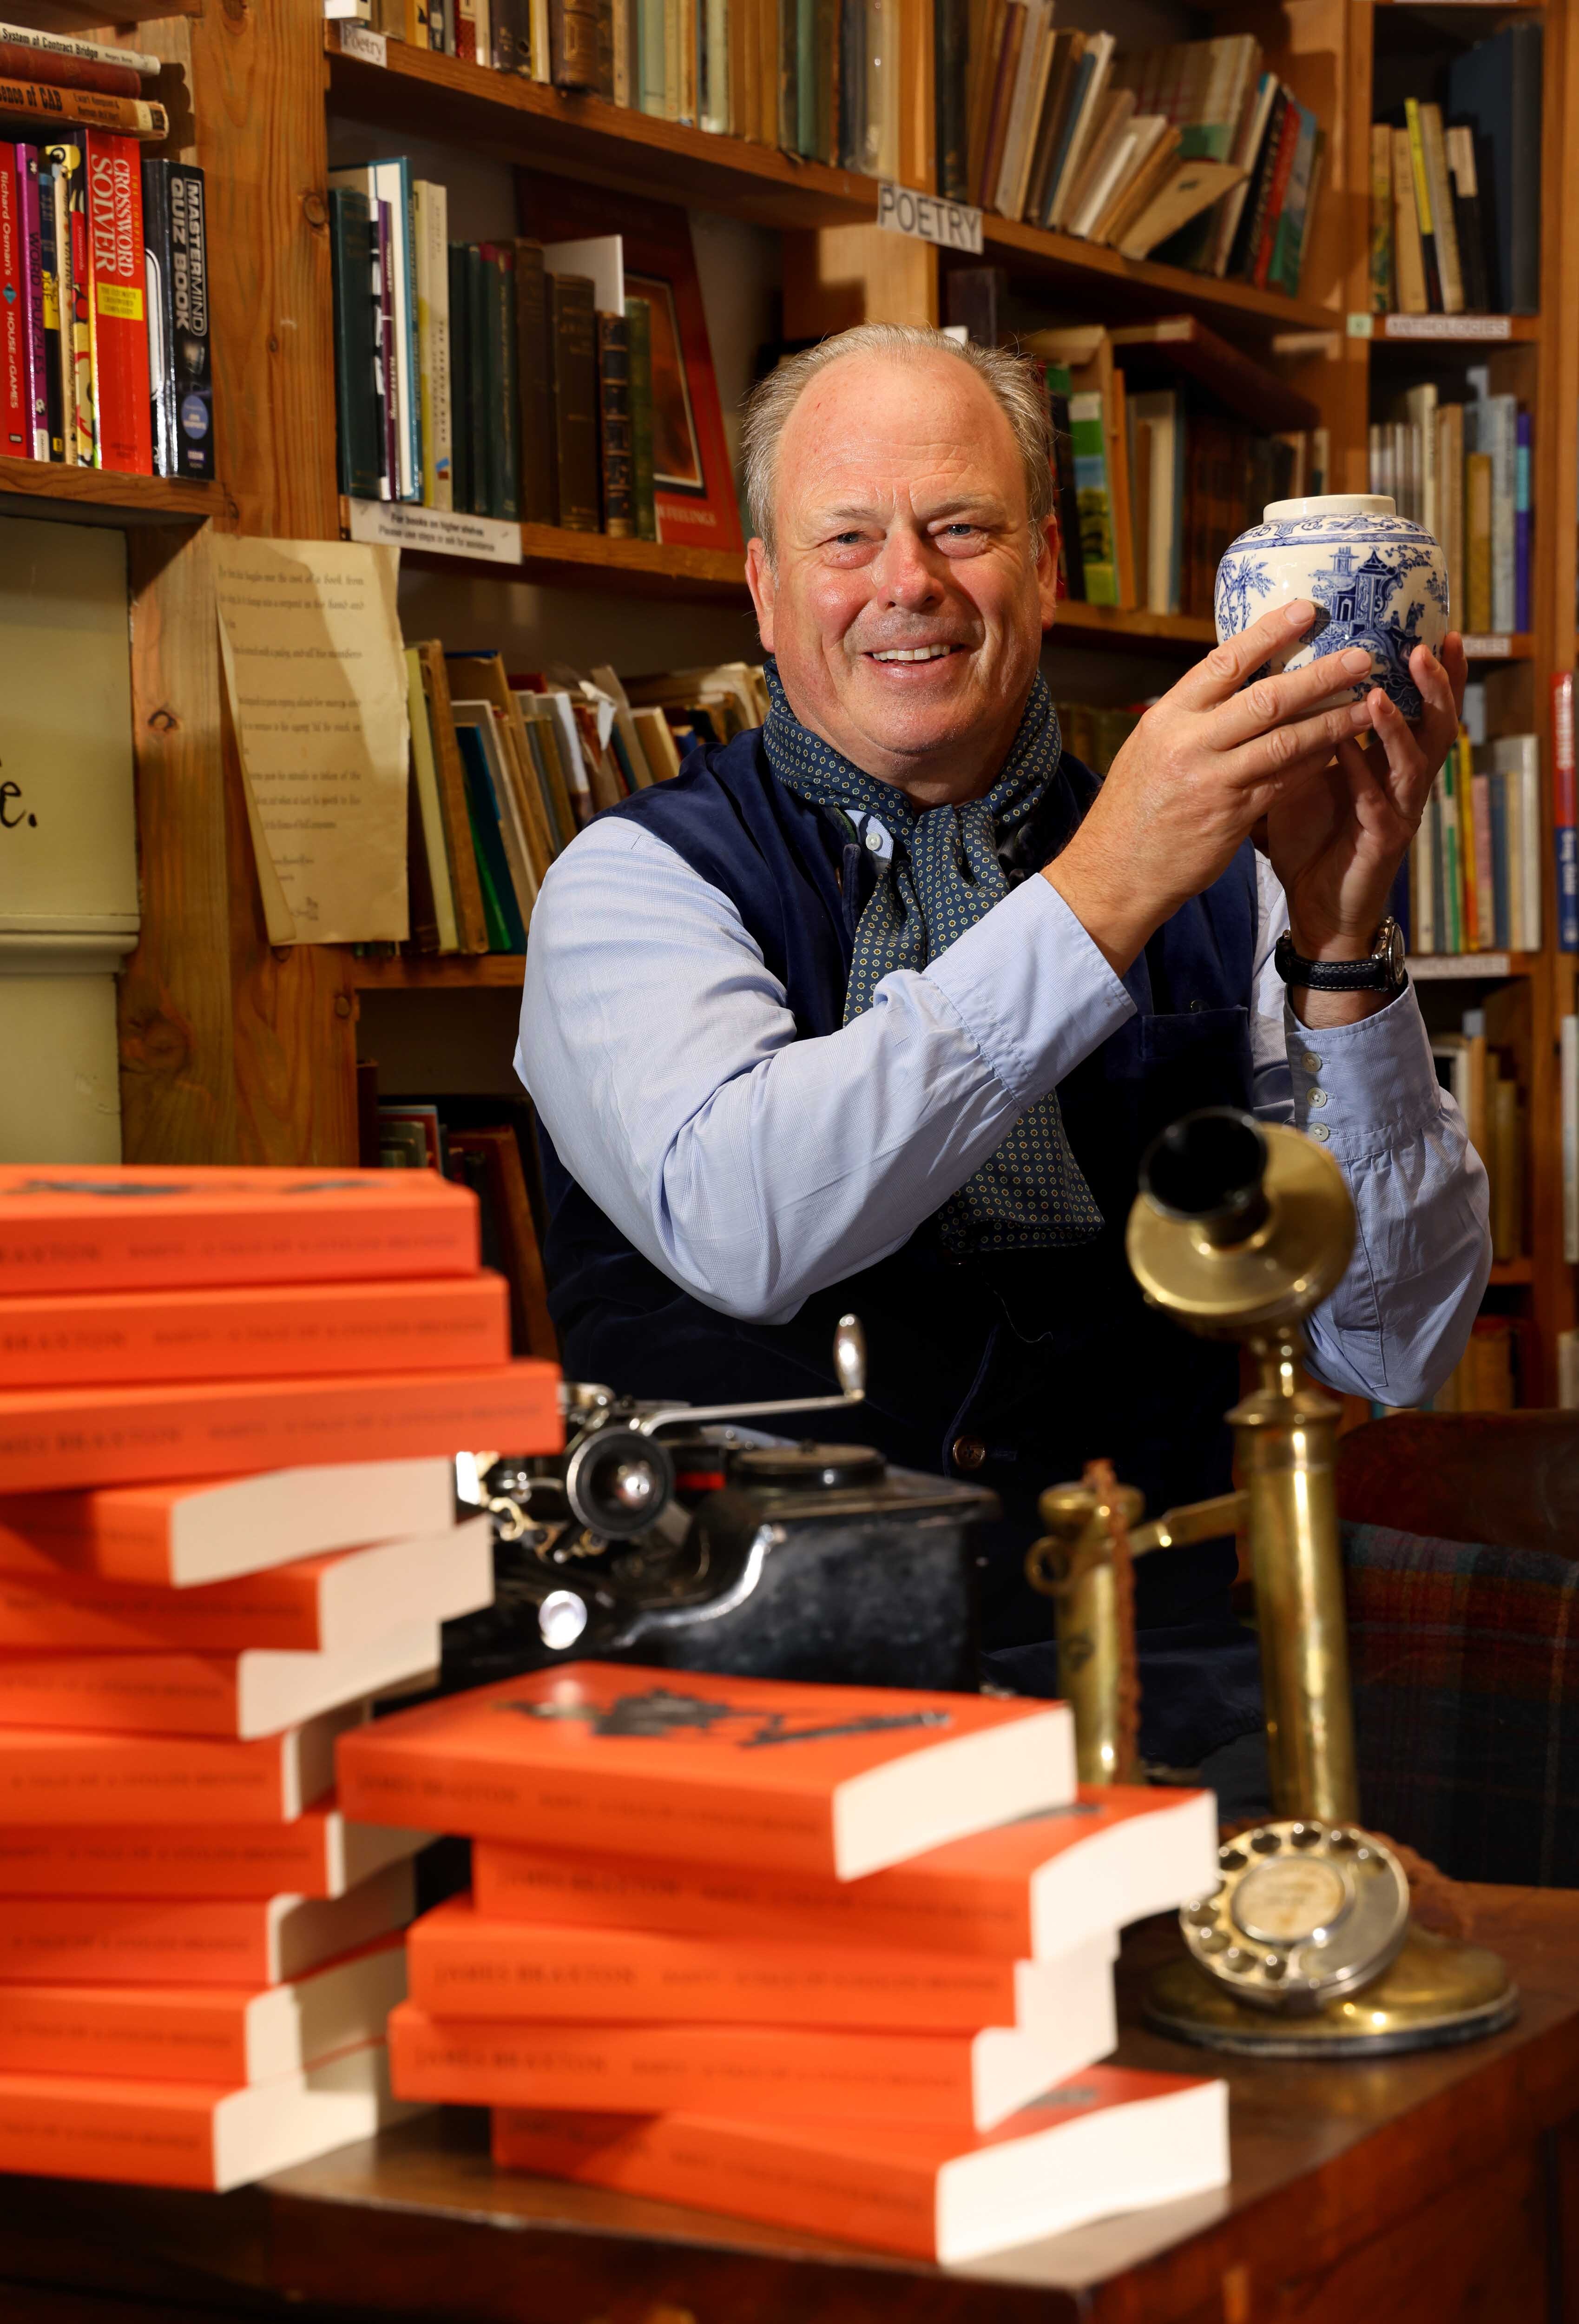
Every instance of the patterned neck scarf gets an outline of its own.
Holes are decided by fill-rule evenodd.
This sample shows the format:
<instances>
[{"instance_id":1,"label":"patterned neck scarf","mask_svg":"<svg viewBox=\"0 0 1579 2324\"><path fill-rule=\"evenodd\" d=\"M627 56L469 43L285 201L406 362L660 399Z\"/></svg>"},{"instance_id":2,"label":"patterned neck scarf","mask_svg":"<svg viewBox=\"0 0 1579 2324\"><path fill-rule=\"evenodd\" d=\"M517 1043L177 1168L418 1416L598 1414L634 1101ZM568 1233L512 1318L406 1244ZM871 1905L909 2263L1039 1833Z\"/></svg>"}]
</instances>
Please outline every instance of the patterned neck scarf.
<instances>
[{"instance_id":1,"label":"patterned neck scarf","mask_svg":"<svg viewBox=\"0 0 1579 2324\"><path fill-rule=\"evenodd\" d=\"M1010 886L997 852L1028 820L1056 773L1062 745L1057 715L1040 673L1002 771L987 795L978 800L920 810L899 788L868 775L801 724L787 702L774 661L765 665L771 707L763 741L772 774L793 793L861 824L873 817L893 835L893 851L857 928L844 1010L846 1024L871 1007L878 982L895 970L921 971L1007 894ZM1071 1152L1055 1090L1033 1105L938 1215L944 1246L953 1254L1065 1247L1088 1241L1101 1230L1103 1219Z\"/></svg>"}]
</instances>

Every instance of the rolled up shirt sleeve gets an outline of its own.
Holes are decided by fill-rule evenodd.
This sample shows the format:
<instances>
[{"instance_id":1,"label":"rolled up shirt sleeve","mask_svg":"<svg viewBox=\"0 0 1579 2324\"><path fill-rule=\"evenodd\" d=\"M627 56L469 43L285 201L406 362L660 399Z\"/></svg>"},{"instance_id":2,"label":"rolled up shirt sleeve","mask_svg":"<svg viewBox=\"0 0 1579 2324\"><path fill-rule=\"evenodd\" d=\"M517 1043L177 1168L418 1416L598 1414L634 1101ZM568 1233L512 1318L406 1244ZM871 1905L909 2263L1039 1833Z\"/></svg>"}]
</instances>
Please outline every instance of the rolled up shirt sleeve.
<instances>
[{"instance_id":1,"label":"rolled up shirt sleeve","mask_svg":"<svg viewBox=\"0 0 1579 2324\"><path fill-rule=\"evenodd\" d=\"M801 1039L781 986L730 899L634 820L615 816L583 832L547 873L532 918L516 1066L566 1168L637 1249L702 1303L742 1321L785 1322L812 1294L893 1252L996 1150L1015 1120L1134 1012L1126 989L1049 881L1030 877L921 973L895 972L879 982L872 1007L835 1033Z\"/></svg>"},{"instance_id":2,"label":"rolled up shirt sleeve","mask_svg":"<svg viewBox=\"0 0 1579 2324\"><path fill-rule=\"evenodd\" d=\"M1262 1119L1290 1122L1326 1145L1343 1170L1354 1203L1357 1239L1349 1268L1336 1292L1311 1316L1308 1330L1313 1368L1330 1387L1391 1406L1423 1404L1440 1388L1464 1351L1488 1278L1492 1258L1487 1176L1455 1103L1438 1081L1428 1037L1412 986L1374 1014L1347 1027L1306 1028L1297 1020L1271 962L1272 948L1288 923L1287 902L1271 870L1259 858L1260 898L1253 1032L1256 1111Z\"/></svg>"}]
</instances>

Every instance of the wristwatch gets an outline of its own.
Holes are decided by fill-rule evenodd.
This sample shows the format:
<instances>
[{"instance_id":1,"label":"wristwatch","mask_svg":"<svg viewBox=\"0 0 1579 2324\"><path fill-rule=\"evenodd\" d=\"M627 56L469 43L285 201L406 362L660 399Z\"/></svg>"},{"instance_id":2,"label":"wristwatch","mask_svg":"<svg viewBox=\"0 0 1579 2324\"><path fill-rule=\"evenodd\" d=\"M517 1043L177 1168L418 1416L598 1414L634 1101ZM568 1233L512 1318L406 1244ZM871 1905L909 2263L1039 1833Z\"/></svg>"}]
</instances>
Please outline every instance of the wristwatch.
<instances>
[{"instance_id":1,"label":"wristwatch","mask_svg":"<svg viewBox=\"0 0 1579 2324\"><path fill-rule=\"evenodd\" d=\"M1353 961L1311 961L1296 953L1290 933L1284 931L1274 949L1274 965L1279 975L1290 986L1332 992L1378 991L1393 998L1408 985L1403 933L1391 913L1381 922L1369 956Z\"/></svg>"}]
</instances>

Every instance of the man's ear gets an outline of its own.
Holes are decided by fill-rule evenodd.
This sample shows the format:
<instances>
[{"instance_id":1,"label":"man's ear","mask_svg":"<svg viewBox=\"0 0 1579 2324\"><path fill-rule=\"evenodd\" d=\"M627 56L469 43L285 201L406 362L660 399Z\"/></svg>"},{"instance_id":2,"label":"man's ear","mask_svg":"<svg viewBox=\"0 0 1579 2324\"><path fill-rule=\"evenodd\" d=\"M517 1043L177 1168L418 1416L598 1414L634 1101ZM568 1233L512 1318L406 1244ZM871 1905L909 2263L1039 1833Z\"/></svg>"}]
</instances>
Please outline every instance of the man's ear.
<instances>
[{"instance_id":1,"label":"man's ear","mask_svg":"<svg viewBox=\"0 0 1579 2324\"><path fill-rule=\"evenodd\" d=\"M1042 527L1040 549L1035 566L1042 630L1047 632L1053 625L1057 610L1060 530L1057 517L1055 513L1049 517Z\"/></svg>"},{"instance_id":2,"label":"man's ear","mask_svg":"<svg viewBox=\"0 0 1579 2324\"><path fill-rule=\"evenodd\" d=\"M760 643L764 651L771 655L775 651L774 618L776 601L776 577L772 562L760 538L753 537L747 546L745 564L746 577L758 623Z\"/></svg>"}]
</instances>

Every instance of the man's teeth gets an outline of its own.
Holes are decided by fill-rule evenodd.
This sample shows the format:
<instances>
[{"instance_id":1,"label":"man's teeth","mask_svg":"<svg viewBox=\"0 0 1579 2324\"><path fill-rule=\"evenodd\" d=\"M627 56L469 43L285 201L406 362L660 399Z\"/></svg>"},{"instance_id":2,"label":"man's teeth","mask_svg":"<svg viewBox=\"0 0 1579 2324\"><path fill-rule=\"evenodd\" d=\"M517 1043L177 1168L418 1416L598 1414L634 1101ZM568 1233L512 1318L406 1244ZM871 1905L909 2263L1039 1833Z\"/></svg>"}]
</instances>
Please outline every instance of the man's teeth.
<instances>
[{"instance_id":1,"label":"man's teeth","mask_svg":"<svg viewBox=\"0 0 1579 2324\"><path fill-rule=\"evenodd\" d=\"M916 662L928 660L947 655L952 649L946 643L912 649L893 650L876 652L872 658L883 662Z\"/></svg>"}]
</instances>

